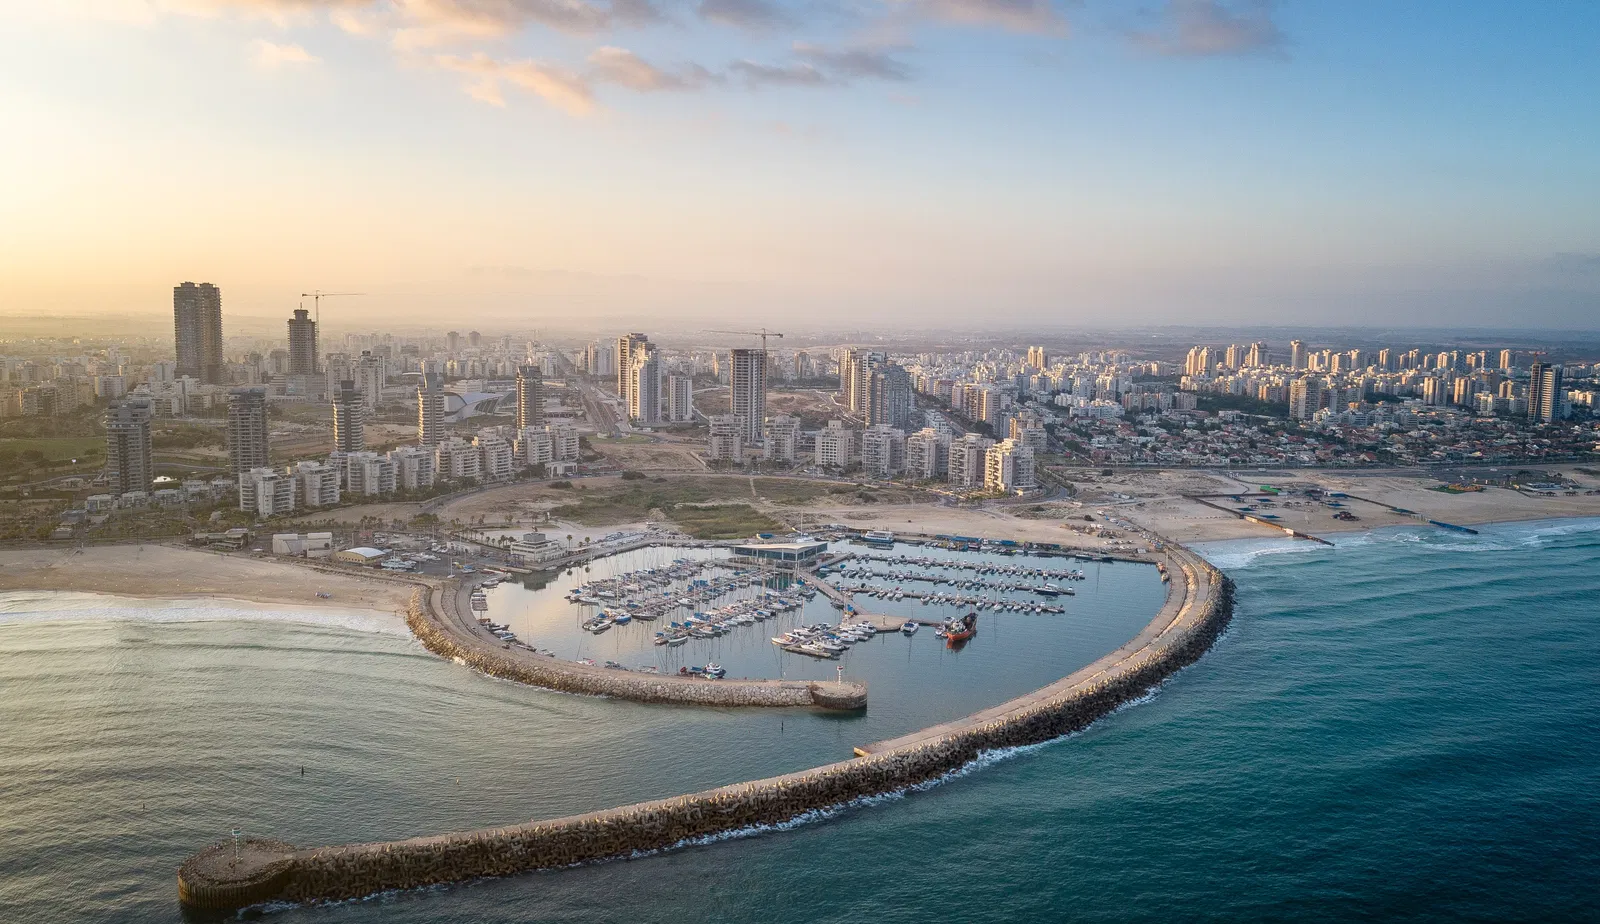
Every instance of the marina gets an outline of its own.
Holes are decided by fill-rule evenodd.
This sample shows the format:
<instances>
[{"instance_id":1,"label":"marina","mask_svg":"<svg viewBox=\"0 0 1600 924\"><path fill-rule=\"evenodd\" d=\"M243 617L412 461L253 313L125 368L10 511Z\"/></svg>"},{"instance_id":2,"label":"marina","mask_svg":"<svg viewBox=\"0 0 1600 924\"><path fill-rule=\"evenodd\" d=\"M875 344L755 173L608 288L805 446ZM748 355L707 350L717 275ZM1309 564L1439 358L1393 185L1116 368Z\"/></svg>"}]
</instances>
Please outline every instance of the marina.
<instances>
[{"instance_id":1,"label":"marina","mask_svg":"<svg viewBox=\"0 0 1600 924\"><path fill-rule=\"evenodd\" d=\"M716 664L730 678L833 680L841 667L846 677L876 684L872 708L892 709L901 696L939 696L959 672L1009 671L1071 660L1115 635L1114 628L1157 605L1163 592L1160 572L1149 565L1097 561L1060 568L1061 561L1027 563L1001 553L895 545L871 551L835 542L818 572L769 570L730 560L725 550L663 547L634 550L553 575L505 581L483 593L490 610L473 614L504 631L507 644L570 663L587 660L616 670L679 675ZM977 637L953 650L942 636L947 623L971 615L977 619Z\"/></svg>"}]
</instances>

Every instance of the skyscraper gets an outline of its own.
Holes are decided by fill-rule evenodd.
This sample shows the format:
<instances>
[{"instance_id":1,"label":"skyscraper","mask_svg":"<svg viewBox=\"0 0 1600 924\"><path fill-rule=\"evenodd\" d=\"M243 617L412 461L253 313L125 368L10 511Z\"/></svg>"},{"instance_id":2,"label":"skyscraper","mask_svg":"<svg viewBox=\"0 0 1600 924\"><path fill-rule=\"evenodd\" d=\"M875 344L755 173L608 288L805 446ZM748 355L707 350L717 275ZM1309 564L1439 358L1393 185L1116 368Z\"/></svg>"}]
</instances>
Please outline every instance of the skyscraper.
<instances>
[{"instance_id":1,"label":"skyscraper","mask_svg":"<svg viewBox=\"0 0 1600 924\"><path fill-rule=\"evenodd\" d=\"M311 376L318 373L318 352L316 322L309 317L309 312L305 309L294 309L293 318L288 321L289 375Z\"/></svg>"},{"instance_id":2,"label":"skyscraper","mask_svg":"<svg viewBox=\"0 0 1600 924\"><path fill-rule=\"evenodd\" d=\"M614 358L616 364L618 397L623 407L631 414L631 409L635 403L631 390L634 379L634 353L651 347L648 340L643 333L630 333L618 338Z\"/></svg>"},{"instance_id":3,"label":"skyscraper","mask_svg":"<svg viewBox=\"0 0 1600 924\"><path fill-rule=\"evenodd\" d=\"M767 375L767 353L759 349L733 349L730 356L730 373L731 413L740 420L742 446L752 446L761 442L766 414Z\"/></svg>"},{"instance_id":4,"label":"skyscraper","mask_svg":"<svg viewBox=\"0 0 1600 924\"><path fill-rule=\"evenodd\" d=\"M1305 368L1307 360L1305 346L1302 340L1290 340L1290 365L1291 369L1298 370Z\"/></svg>"},{"instance_id":5,"label":"skyscraper","mask_svg":"<svg viewBox=\"0 0 1600 924\"><path fill-rule=\"evenodd\" d=\"M194 377L204 384L223 384L225 374L223 357L220 289L208 283L185 282L174 288L174 320L177 375Z\"/></svg>"},{"instance_id":6,"label":"skyscraper","mask_svg":"<svg viewBox=\"0 0 1600 924\"><path fill-rule=\"evenodd\" d=\"M629 351L630 371L627 381L628 417L635 422L650 425L661 422L664 409L666 378L664 366L657 351L647 341L632 344Z\"/></svg>"},{"instance_id":7,"label":"skyscraper","mask_svg":"<svg viewBox=\"0 0 1600 924\"><path fill-rule=\"evenodd\" d=\"M443 419L445 412L445 394L438 373L425 371L418 385L418 444L425 446L436 446L442 438Z\"/></svg>"},{"instance_id":8,"label":"skyscraper","mask_svg":"<svg viewBox=\"0 0 1600 924\"><path fill-rule=\"evenodd\" d=\"M516 426L517 430L543 426L545 422L544 406L545 392L542 372L538 366L530 365L522 365L517 368L516 381Z\"/></svg>"},{"instance_id":9,"label":"skyscraper","mask_svg":"<svg viewBox=\"0 0 1600 924\"><path fill-rule=\"evenodd\" d=\"M341 381L332 396L334 439L334 451L344 453L362 452L365 448L364 421L366 407L363 395L353 380L346 379Z\"/></svg>"},{"instance_id":10,"label":"skyscraper","mask_svg":"<svg viewBox=\"0 0 1600 924\"><path fill-rule=\"evenodd\" d=\"M269 431L266 392L264 388L239 388L229 394L226 439L230 470L235 476L241 476L253 469L269 466Z\"/></svg>"},{"instance_id":11,"label":"skyscraper","mask_svg":"<svg viewBox=\"0 0 1600 924\"><path fill-rule=\"evenodd\" d=\"M841 353L839 361L840 377L840 393L844 406L854 413L862 413L866 411L872 371L886 360L885 354L860 348L847 348Z\"/></svg>"},{"instance_id":12,"label":"skyscraper","mask_svg":"<svg viewBox=\"0 0 1600 924\"><path fill-rule=\"evenodd\" d=\"M1552 422L1564 415L1563 367L1558 364L1548 364L1540 361L1530 364L1530 381L1527 405L1529 419L1538 422Z\"/></svg>"},{"instance_id":13,"label":"skyscraper","mask_svg":"<svg viewBox=\"0 0 1600 924\"><path fill-rule=\"evenodd\" d=\"M109 408L105 419L107 446L107 470L110 492L117 495L150 489L153 476L151 430L152 411L148 401L131 398Z\"/></svg>"},{"instance_id":14,"label":"skyscraper","mask_svg":"<svg viewBox=\"0 0 1600 924\"><path fill-rule=\"evenodd\" d=\"M913 404L911 379L906 369L896 363L883 362L870 371L866 393L866 403L862 409L863 418L868 426L886 426L904 429L909 426Z\"/></svg>"}]
</instances>

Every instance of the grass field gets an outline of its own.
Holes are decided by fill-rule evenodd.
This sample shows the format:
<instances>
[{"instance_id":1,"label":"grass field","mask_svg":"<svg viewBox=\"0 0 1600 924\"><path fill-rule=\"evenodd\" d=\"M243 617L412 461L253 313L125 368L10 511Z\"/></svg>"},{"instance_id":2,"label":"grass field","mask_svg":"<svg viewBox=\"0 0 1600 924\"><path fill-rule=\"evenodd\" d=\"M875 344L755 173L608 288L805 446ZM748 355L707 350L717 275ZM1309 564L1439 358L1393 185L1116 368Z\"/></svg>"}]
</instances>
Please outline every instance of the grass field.
<instances>
[{"instance_id":1,"label":"grass field","mask_svg":"<svg viewBox=\"0 0 1600 924\"><path fill-rule=\"evenodd\" d=\"M783 531L787 528L766 516L747 504L721 504L702 507L682 505L666 510L666 515L684 532L697 539L716 540L750 538L759 533Z\"/></svg>"},{"instance_id":2,"label":"grass field","mask_svg":"<svg viewBox=\"0 0 1600 924\"><path fill-rule=\"evenodd\" d=\"M103 457L105 450L105 437L66 437L62 438L0 438L0 454L8 451L18 455L29 450L40 452L45 460L49 461Z\"/></svg>"}]
</instances>

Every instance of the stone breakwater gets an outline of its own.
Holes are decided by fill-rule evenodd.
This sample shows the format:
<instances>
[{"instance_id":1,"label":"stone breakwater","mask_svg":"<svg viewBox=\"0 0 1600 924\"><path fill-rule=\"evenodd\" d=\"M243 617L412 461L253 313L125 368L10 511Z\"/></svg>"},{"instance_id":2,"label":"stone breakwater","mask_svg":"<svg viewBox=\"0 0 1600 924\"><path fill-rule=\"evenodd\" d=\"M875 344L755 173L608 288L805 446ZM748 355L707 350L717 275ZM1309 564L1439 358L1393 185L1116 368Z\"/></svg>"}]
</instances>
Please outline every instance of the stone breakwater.
<instances>
[{"instance_id":1,"label":"stone breakwater","mask_svg":"<svg viewBox=\"0 0 1600 924\"><path fill-rule=\"evenodd\" d=\"M569 693L607 696L649 703L672 703L717 706L760 706L781 707L810 706L847 710L865 708L867 701L866 685L860 682L745 680L712 680L640 673L583 665L500 647L458 628L430 608L428 590L419 588L412 596L406 615L408 627L427 649L442 657L454 660L490 676Z\"/></svg>"},{"instance_id":2,"label":"stone breakwater","mask_svg":"<svg viewBox=\"0 0 1600 924\"><path fill-rule=\"evenodd\" d=\"M297 850L263 841L245 858L219 872L230 845L218 845L188 860L179 870L179 899L190 906L222 909L273 900L300 902L340 900L376 893L630 856L726 832L784 822L813 811L935 780L990 751L1044 742L1079 730L1143 694L1201 656L1226 626L1232 611L1232 583L1207 563L1184 551L1172 550L1171 563L1182 572L1160 614L1129 644L1061 681L993 709L896 740L857 749L858 757L804 771L677 797L559 819L400 841Z\"/></svg>"}]
</instances>

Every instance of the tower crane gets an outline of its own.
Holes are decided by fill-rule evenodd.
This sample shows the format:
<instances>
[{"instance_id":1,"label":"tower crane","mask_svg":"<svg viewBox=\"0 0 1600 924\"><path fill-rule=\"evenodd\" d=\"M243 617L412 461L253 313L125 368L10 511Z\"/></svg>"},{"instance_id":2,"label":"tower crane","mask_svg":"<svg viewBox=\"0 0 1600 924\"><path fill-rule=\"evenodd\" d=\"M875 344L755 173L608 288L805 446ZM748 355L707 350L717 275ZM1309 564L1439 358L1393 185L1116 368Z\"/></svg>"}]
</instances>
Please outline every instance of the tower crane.
<instances>
[{"instance_id":1,"label":"tower crane","mask_svg":"<svg viewBox=\"0 0 1600 924\"><path fill-rule=\"evenodd\" d=\"M763 355L767 353L767 338L770 336L779 338L783 338L784 334L780 332L772 331L764 327L760 329L752 331L746 330L708 330L704 332L710 333L731 334L757 336L761 338Z\"/></svg>"},{"instance_id":2,"label":"tower crane","mask_svg":"<svg viewBox=\"0 0 1600 924\"><path fill-rule=\"evenodd\" d=\"M315 318L320 331L320 298L325 297L361 296L367 293L324 293L319 291L315 291L311 293L301 293L300 298L310 297L314 298Z\"/></svg>"}]
</instances>

